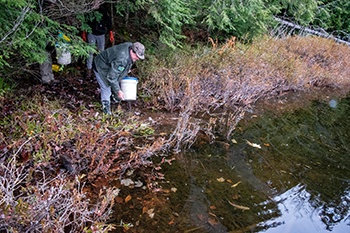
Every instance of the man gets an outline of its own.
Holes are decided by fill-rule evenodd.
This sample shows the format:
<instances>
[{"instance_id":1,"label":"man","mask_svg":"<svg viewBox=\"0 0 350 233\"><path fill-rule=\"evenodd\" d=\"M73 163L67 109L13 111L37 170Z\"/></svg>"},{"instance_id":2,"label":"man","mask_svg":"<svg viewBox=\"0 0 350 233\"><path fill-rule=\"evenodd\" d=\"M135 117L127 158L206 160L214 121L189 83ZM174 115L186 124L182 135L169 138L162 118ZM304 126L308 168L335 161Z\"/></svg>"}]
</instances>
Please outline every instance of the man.
<instances>
[{"instance_id":1,"label":"man","mask_svg":"<svg viewBox=\"0 0 350 233\"><path fill-rule=\"evenodd\" d=\"M105 39L106 27L109 32L110 37L110 41L113 42L114 40L112 28L112 22L105 8L101 6L101 0L95 0L93 7L95 10L86 15L86 20L92 31L92 33L88 33L86 39L86 31L83 31L82 39L86 42L86 41L91 44L97 44L98 51L103 51L105 47ZM87 76L90 77L91 73L93 57L93 53L91 52L87 60ZM99 12L103 17L96 15L96 12Z\"/></svg>"},{"instance_id":2,"label":"man","mask_svg":"<svg viewBox=\"0 0 350 233\"><path fill-rule=\"evenodd\" d=\"M121 90L119 82L127 75L131 68L134 62L140 59L144 59L144 55L145 49L144 45L139 42L132 43L126 42L121 44L113 46L105 50L95 57L93 64L93 69L101 89L101 100L103 108L103 112L106 114L111 115L110 104L110 100L112 93L116 95L120 100L124 100L124 94Z\"/></svg>"}]
</instances>

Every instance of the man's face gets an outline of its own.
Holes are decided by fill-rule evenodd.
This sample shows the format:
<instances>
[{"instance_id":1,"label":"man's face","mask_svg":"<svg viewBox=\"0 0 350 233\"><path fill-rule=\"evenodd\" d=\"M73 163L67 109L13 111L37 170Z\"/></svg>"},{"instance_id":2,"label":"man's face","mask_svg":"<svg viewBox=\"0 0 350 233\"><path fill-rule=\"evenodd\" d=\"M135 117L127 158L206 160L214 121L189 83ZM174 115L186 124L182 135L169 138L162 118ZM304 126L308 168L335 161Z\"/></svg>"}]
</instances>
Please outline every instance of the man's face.
<instances>
[{"instance_id":1,"label":"man's face","mask_svg":"<svg viewBox=\"0 0 350 233\"><path fill-rule=\"evenodd\" d=\"M134 62L138 60L139 60L139 58L135 52L131 49L130 53L132 61Z\"/></svg>"}]
</instances>

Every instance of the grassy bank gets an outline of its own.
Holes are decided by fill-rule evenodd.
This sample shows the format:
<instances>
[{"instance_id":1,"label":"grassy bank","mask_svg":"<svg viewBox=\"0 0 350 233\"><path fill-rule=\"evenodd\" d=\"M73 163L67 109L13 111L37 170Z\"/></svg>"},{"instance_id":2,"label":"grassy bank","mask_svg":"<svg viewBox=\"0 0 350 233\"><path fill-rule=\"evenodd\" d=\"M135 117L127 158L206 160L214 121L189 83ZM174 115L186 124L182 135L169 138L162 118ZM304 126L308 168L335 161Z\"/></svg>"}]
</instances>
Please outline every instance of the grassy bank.
<instances>
[{"instance_id":1,"label":"grassy bank","mask_svg":"<svg viewBox=\"0 0 350 233\"><path fill-rule=\"evenodd\" d=\"M61 87L51 88L37 85L25 90L20 88L12 92L2 92L0 99L1 116L0 121L0 164L0 231L25 232L47 232L55 228L57 232L106 232L112 227L106 223L119 192L120 182L118 187L108 183L109 179L117 177L122 178L126 171L149 168L153 171L161 165L152 162L152 156L185 149L195 143L200 132L207 136L209 142L214 141L219 134L229 139L237 124L260 98L279 95L289 90L307 90L315 88L345 88L349 85L350 63L350 51L348 47L326 39L316 37L300 38L296 37L280 40L264 38L248 45L239 43L232 37L224 44L217 44L214 40L209 40L208 46L186 46L182 49L174 52L158 51L156 55L151 55L144 61L137 63L137 76L139 80L139 100L135 103L141 110L145 109L177 113L179 118L170 135L156 134L152 126L145 122L134 112L129 112L119 106L113 106L114 117L108 118L102 115L97 97L91 97L98 87L95 81L91 86L92 90L86 90L84 78L77 72L72 72L69 77L59 77L64 81ZM105 186L96 185L101 178L108 179ZM146 182L153 182L154 177L144 173ZM98 195L92 195L89 191L98 187ZM63 89L66 85L72 89Z\"/></svg>"},{"instance_id":2,"label":"grassy bank","mask_svg":"<svg viewBox=\"0 0 350 233\"><path fill-rule=\"evenodd\" d=\"M285 39L273 39L265 37L248 45L237 42L233 36L226 44L220 45L209 38L209 46L187 47L175 53L170 53L160 59L153 58L146 62L140 64L140 73L143 79L142 86L142 94L148 96L152 105L158 105L169 111L181 111L182 122L177 129L176 134L182 141L191 141L194 137L193 130L198 131L198 126L190 125L189 117L199 114L209 117L207 126L200 129L207 133L209 138L214 139L212 132L214 128L225 134L227 140L239 121L256 101L267 96L274 96L290 90L308 90L318 88L336 88L341 89L349 87L350 65L350 50L348 46L320 37L292 37ZM184 124L189 128L184 131Z\"/></svg>"}]
</instances>

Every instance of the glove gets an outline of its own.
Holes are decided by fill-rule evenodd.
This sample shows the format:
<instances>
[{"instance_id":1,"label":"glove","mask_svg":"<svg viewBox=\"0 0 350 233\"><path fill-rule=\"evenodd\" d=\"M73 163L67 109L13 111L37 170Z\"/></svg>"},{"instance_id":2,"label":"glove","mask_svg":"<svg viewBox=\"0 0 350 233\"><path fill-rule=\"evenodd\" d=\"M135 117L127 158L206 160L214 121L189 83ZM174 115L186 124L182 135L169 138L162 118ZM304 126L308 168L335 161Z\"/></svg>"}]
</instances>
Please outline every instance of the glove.
<instances>
[{"instance_id":1,"label":"glove","mask_svg":"<svg viewBox=\"0 0 350 233\"><path fill-rule=\"evenodd\" d=\"M114 31L111 31L109 32L110 36L110 42L113 42L114 41L113 32Z\"/></svg>"},{"instance_id":2,"label":"glove","mask_svg":"<svg viewBox=\"0 0 350 233\"><path fill-rule=\"evenodd\" d=\"M121 101L122 99L118 97L118 95L113 92L111 96L113 101L116 103L122 102Z\"/></svg>"},{"instance_id":3,"label":"glove","mask_svg":"<svg viewBox=\"0 0 350 233\"><path fill-rule=\"evenodd\" d=\"M82 38L84 42L88 41L86 39L86 31L83 31L83 33Z\"/></svg>"}]
</instances>

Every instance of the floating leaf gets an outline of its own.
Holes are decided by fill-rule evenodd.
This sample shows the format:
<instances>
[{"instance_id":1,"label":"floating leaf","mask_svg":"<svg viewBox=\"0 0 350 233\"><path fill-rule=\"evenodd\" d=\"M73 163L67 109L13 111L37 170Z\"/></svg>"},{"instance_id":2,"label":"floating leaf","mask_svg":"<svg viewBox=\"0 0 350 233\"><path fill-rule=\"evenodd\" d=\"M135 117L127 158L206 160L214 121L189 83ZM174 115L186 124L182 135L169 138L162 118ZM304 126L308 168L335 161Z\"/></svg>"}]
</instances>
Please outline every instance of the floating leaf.
<instances>
[{"instance_id":1,"label":"floating leaf","mask_svg":"<svg viewBox=\"0 0 350 233\"><path fill-rule=\"evenodd\" d=\"M220 182L224 182L225 180L225 179L221 177L222 178L217 178L217 181Z\"/></svg>"},{"instance_id":2,"label":"floating leaf","mask_svg":"<svg viewBox=\"0 0 350 233\"><path fill-rule=\"evenodd\" d=\"M205 216L202 214L198 214L198 218L202 221L206 220L205 219Z\"/></svg>"},{"instance_id":3,"label":"floating leaf","mask_svg":"<svg viewBox=\"0 0 350 233\"><path fill-rule=\"evenodd\" d=\"M214 206L210 206L210 209L214 209L213 210L217 208Z\"/></svg>"},{"instance_id":4,"label":"floating leaf","mask_svg":"<svg viewBox=\"0 0 350 233\"><path fill-rule=\"evenodd\" d=\"M238 142L234 139L231 140L231 141L236 144Z\"/></svg>"},{"instance_id":5,"label":"floating leaf","mask_svg":"<svg viewBox=\"0 0 350 233\"><path fill-rule=\"evenodd\" d=\"M246 141L250 146L255 147L261 149L261 146L255 143L252 143L247 140Z\"/></svg>"},{"instance_id":6,"label":"floating leaf","mask_svg":"<svg viewBox=\"0 0 350 233\"><path fill-rule=\"evenodd\" d=\"M227 181L227 182L231 183L233 182L229 179L225 181Z\"/></svg>"},{"instance_id":7,"label":"floating leaf","mask_svg":"<svg viewBox=\"0 0 350 233\"><path fill-rule=\"evenodd\" d=\"M168 224L170 225L174 223L174 219L172 219Z\"/></svg>"},{"instance_id":8,"label":"floating leaf","mask_svg":"<svg viewBox=\"0 0 350 233\"><path fill-rule=\"evenodd\" d=\"M172 188L171 189L172 192L176 192L177 190L178 189L174 187Z\"/></svg>"},{"instance_id":9,"label":"floating leaf","mask_svg":"<svg viewBox=\"0 0 350 233\"><path fill-rule=\"evenodd\" d=\"M209 224L213 226L219 223L213 218L209 218L208 221Z\"/></svg>"},{"instance_id":10,"label":"floating leaf","mask_svg":"<svg viewBox=\"0 0 350 233\"><path fill-rule=\"evenodd\" d=\"M243 206L235 204L229 201L228 201L230 205L231 205L239 209L245 210L249 210L251 208Z\"/></svg>"},{"instance_id":11,"label":"floating leaf","mask_svg":"<svg viewBox=\"0 0 350 233\"><path fill-rule=\"evenodd\" d=\"M240 181L235 184L230 187L235 187L242 182Z\"/></svg>"},{"instance_id":12,"label":"floating leaf","mask_svg":"<svg viewBox=\"0 0 350 233\"><path fill-rule=\"evenodd\" d=\"M210 215L214 217L218 217L213 213L209 212L209 216Z\"/></svg>"}]
</instances>

